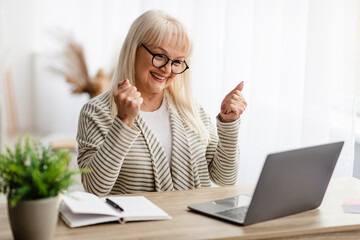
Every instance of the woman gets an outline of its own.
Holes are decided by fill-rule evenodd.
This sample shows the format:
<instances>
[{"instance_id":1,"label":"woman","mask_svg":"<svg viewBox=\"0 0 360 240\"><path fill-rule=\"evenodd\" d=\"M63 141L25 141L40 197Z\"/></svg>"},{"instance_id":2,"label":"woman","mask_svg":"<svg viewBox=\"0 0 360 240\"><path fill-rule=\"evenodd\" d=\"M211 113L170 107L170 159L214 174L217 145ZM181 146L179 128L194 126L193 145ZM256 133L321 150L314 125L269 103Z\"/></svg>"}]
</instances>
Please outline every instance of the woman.
<instances>
[{"instance_id":1,"label":"woman","mask_svg":"<svg viewBox=\"0 0 360 240\"><path fill-rule=\"evenodd\" d=\"M177 20L161 11L148 11L137 18L131 26L120 53L117 70L114 76L111 89L88 102L81 111L77 138L78 144L78 163L80 168L89 168L91 172L82 174L82 182L86 191L99 195L137 192L142 191L165 191L210 187L210 180L219 185L231 185L236 183L238 173L239 157L237 142L240 117L247 105L241 93L243 82L227 95L222 102L221 111L217 118L217 131L202 107L196 103L191 93L189 70L192 45L184 26Z\"/></svg>"}]
</instances>

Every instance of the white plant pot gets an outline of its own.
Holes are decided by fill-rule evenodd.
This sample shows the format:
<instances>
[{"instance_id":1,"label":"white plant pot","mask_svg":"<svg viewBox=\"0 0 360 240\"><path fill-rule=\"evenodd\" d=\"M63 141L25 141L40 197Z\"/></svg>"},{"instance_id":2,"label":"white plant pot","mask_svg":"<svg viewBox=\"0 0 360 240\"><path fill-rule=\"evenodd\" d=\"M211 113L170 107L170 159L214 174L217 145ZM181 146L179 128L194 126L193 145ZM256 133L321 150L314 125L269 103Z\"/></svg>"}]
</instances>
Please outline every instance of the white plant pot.
<instances>
[{"instance_id":1,"label":"white plant pot","mask_svg":"<svg viewBox=\"0 0 360 240\"><path fill-rule=\"evenodd\" d=\"M60 198L57 196L53 197L44 199L23 201L19 201L15 207L11 207L8 200L8 211L12 232L15 240L31 239L42 240L48 240L52 239L57 224L58 218Z\"/></svg>"}]
</instances>

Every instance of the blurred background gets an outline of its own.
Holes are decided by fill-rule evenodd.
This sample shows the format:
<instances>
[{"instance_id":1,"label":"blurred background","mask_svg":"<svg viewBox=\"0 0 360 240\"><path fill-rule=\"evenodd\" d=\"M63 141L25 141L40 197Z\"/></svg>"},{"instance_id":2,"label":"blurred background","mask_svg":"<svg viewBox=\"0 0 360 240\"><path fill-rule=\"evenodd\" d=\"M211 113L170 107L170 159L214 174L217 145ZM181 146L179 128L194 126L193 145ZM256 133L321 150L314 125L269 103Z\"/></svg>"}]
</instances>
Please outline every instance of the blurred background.
<instances>
[{"instance_id":1,"label":"blurred background","mask_svg":"<svg viewBox=\"0 0 360 240\"><path fill-rule=\"evenodd\" d=\"M279 151L342 140L345 144L335 171L334 177L360 176L360 147L359 20L359 0L171 0L30 0L0 0L0 147L11 145L19 134L30 134L53 146L70 148L76 154L75 140L80 109L91 97L85 86L91 84L99 89L107 85L115 66L122 43L132 22L145 11L151 9L161 9L180 19L187 27L194 41L194 54L190 69L193 79L194 94L215 121L223 97L241 81L245 82L243 93L249 105L242 117L240 135L241 163L238 184L252 184L256 182L267 154ZM76 167L75 157L72 167Z\"/></svg>"}]
</instances>

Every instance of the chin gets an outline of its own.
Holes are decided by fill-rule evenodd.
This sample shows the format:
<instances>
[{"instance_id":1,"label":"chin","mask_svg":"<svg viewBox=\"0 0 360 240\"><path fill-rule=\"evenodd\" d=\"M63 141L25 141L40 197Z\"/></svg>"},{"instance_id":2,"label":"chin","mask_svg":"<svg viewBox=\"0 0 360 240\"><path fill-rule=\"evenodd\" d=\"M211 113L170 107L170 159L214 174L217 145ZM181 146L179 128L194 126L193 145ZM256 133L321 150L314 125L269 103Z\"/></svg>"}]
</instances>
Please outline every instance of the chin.
<instances>
[{"instance_id":1,"label":"chin","mask_svg":"<svg viewBox=\"0 0 360 240\"><path fill-rule=\"evenodd\" d=\"M167 82L166 81L161 83L160 82L156 82L151 88L152 89L154 93L161 93L169 86Z\"/></svg>"},{"instance_id":2,"label":"chin","mask_svg":"<svg viewBox=\"0 0 360 240\"><path fill-rule=\"evenodd\" d=\"M154 94L162 94L164 92L165 88L160 88L162 89L156 88L158 89L153 89L151 92Z\"/></svg>"}]
</instances>

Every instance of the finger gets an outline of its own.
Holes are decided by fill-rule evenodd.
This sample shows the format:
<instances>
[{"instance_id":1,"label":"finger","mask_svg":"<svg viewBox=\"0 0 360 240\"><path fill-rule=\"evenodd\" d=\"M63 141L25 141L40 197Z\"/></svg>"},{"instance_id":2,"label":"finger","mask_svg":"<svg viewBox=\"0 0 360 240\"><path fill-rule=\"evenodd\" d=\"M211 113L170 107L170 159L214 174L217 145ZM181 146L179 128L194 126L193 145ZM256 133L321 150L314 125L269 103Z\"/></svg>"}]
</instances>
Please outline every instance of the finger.
<instances>
[{"instance_id":1,"label":"finger","mask_svg":"<svg viewBox=\"0 0 360 240\"><path fill-rule=\"evenodd\" d=\"M232 106L232 112L237 116L241 115L240 114L240 109L238 105L234 105L236 106Z\"/></svg>"},{"instance_id":2,"label":"finger","mask_svg":"<svg viewBox=\"0 0 360 240\"><path fill-rule=\"evenodd\" d=\"M231 91L224 97L223 101L225 101L229 98L230 98L234 91L233 89L232 91Z\"/></svg>"},{"instance_id":3,"label":"finger","mask_svg":"<svg viewBox=\"0 0 360 240\"><path fill-rule=\"evenodd\" d=\"M221 104L221 108L224 108L224 104L225 106L232 97L233 91L229 93L223 100Z\"/></svg>"},{"instance_id":4,"label":"finger","mask_svg":"<svg viewBox=\"0 0 360 240\"><path fill-rule=\"evenodd\" d=\"M124 85L122 86L118 89L117 89L115 93L119 96L125 97L130 94L129 93L133 92L131 90L131 85L125 86Z\"/></svg>"},{"instance_id":5,"label":"finger","mask_svg":"<svg viewBox=\"0 0 360 240\"><path fill-rule=\"evenodd\" d=\"M123 85L126 80L124 80L122 81L117 84L118 88Z\"/></svg>"},{"instance_id":6,"label":"finger","mask_svg":"<svg viewBox=\"0 0 360 240\"><path fill-rule=\"evenodd\" d=\"M242 95L241 94L239 95L235 94L233 95L227 99L222 102L221 109L224 109L226 106L227 105L232 102L237 102L241 103L242 102L246 102Z\"/></svg>"},{"instance_id":7,"label":"finger","mask_svg":"<svg viewBox=\"0 0 360 240\"><path fill-rule=\"evenodd\" d=\"M131 87L121 94L123 94L124 101L125 101L131 104L131 102L132 102L141 97L141 93L140 92L136 90L136 87L131 86L133 87Z\"/></svg>"},{"instance_id":8,"label":"finger","mask_svg":"<svg viewBox=\"0 0 360 240\"><path fill-rule=\"evenodd\" d=\"M125 89L123 93L129 96L133 96L137 93L141 93L139 92L138 92L136 87L132 86L128 87L130 88Z\"/></svg>"},{"instance_id":9,"label":"finger","mask_svg":"<svg viewBox=\"0 0 360 240\"><path fill-rule=\"evenodd\" d=\"M244 86L244 81L241 82L241 83L236 86L234 90L237 90L242 91Z\"/></svg>"},{"instance_id":10,"label":"finger","mask_svg":"<svg viewBox=\"0 0 360 240\"><path fill-rule=\"evenodd\" d=\"M234 111L233 106L232 108L232 104L231 104L227 106L224 112L224 114L228 115L229 114L233 113Z\"/></svg>"},{"instance_id":11,"label":"finger","mask_svg":"<svg viewBox=\"0 0 360 240\"><path fill-rule=\"evenodd\" d=\"M247 104L246 100L242 97L235 97L232 99L228 101L231 103L235 103L239 105L242 105L247 106Z\"/></svg>"},{"instance_id":12,"label":"finger","mask_svg":"<svg viewBox=\"0 0 360 240\"><path fill-rule=\"evenodd\" d=\"M235 90L232 95L232 96L236 96L243 97L243 95L241 91L237 89L238 90Z\"/></svg>"},{"instance_id":13,"label":"finger","mask_svg":"<svg viewBox=\"0 0 360 240\"><path fill-rule=\"evenodd\" d=\"M229 101L227 105L231 105L231 104L236 106L240 106L244 104L243 103L241 100L237 99L233 99L229 100Z\"/></svg>"},{"instance_id":14,"label":"finger","mask_svg":"<svg viewBox=\"0 0 360 240\"><path fill-rule=\"evenodd\" d=\"M128 94L131 93L135 92L137 90L136 87L129 85L125 85L121 86L125 89L123 89L123 92Z\"/></svg>"},{"instance_id":15,"label":"finger","mask_svg":"<svg viewBox=\"0 0 360 240\"><path fill-rule=\"evenodd\" d=\"M140 105L141 106L143 102L143 98L141 97L136 97L138 98L133 99L132 103L132 107L137 107L135 108L140 109Z\"/></svg>"},{"instance_id":16,"label":"finger","mask_svg":"<svg viewBox=\"0 0 360 240\"><path fill-rule=\"evenodd\" d=\"M136 92L132 94L134 98L137 98L141 96L141 93L138 91L136 91Z\"/></svg>"},{"instance_id":17,"label":"finger","mask_svg":"<svg viewBox=\"0 0 360 240\"><path fill-rule=\"evenodd\" d=\"M226 114L228 114L233 113L237 115L237 116L241 114L245 111L246 107L246 103L237 101L238 100L232 100L225 108L222 112Z\"/></svg>"},{"instance_id":18,"label":"finger","mask_svg":"<svg viewBox=\"0 0 360 240\"><path fill-rule=\"evenodd\" d=\"M243 99L244 101L244 98L239 90L236 90L232 96L231 94L231 97L227 99L227 102L234 99L236 100L240 100Z\"/></svg>"},{"instance_id":19,"label":"finger","mask_svg":"<svg viewBox=\"0 0 360 240\"><path fill-rule=\"evenodd\" d=\"M244 110L245 112L246 107L244 107L240 108L240 110L239 115L243 114Z\"/></svg>"},{"instance_id":20,"label":"finger","mask_svg":"<svg viewBox=\"0 0 360 240\"><path fill-rule=\"evenodd\" d=\"M235 93L238 95L240 94L238 92L242 93L241 92L244 86L244 82L243 81L239 84L231 91L225 96L223 102L227 100Z\"/></svg>"},{"instance_id":21,"label":"finger","mask_svg":"<svg viewBox=\"0 0 360 240\"><path fill-rule=\"evenodd\" d=\"M230 104L230 103L226 104L222 109L222 113L227 114L229 114L232 110Z\"/></svg>"},{"instance_id":22,"label":"finger","mask_svg":"<svg viewBox=\"0 0 360 240\"><path fill-rule=\"evenodd\" d=\"M127 84L131 85L128 79L126 79L118 83L118 88L120 88L122 86L129 85Z\"/></svg>"},{"instance_id":23,"label":"finger","mask_svg":"<svg viewBox=\"0 0 360 240\"><path fill-rule=\"evenodd\" d=\"M126 98L126 102L129 104L131 104L136 101L140 98L141 98L141 93L139 92L135 92L135 93L127 95Z\"/></svg>"},{"instance_id":24,"label":"finger","mask_svg":"<svg viewBox=\"0 0 360 240\"><path fill-rule=\"evenodd\" d=\"M232 95L228 97L223 100L221 105L221 109L223 109L226 104L228 104L229 101L233 99L238 100L243 102L247 102L246 101L242 94L239 90L235 90Z\"/></svg>"},{"instance_id":25,"label":"finger","mask_svg":"<svg viewBox=\"0 0 360 240\"><path fill-rule=\"evenodd\" d=\"M132 97L135 93L136 92L132 92L132 90L130 86L128 88L124 90L125 89L119 89L114 92L114 96L115 100L119 101L120 102L130 102L132 98Z\"/></svg>"},{"instance_id":26,"label":"finger","mask_svg":"<svg viewBox=\"0 0 360 240\"><path fill-rule=\"evenodd\" d=\"M113 95L115 99L116 98L123 99L127 97L128 93L127 90L129 90L131 86L130 85L126 86L125 85L121 85L114 93Z\"/></svg>"},{"instance_id":27,"label":"finger","mask_svg":"<svg viewBox=\"0 0 360 240\"><path fill-rule=\"evenodd\" d=\"M238 84L235 88L226 95L224 99L229 97L231 95L237 90L241 92L244 86L244 81L242 81L242 82Z\"/></svg>"}]
</instances>

